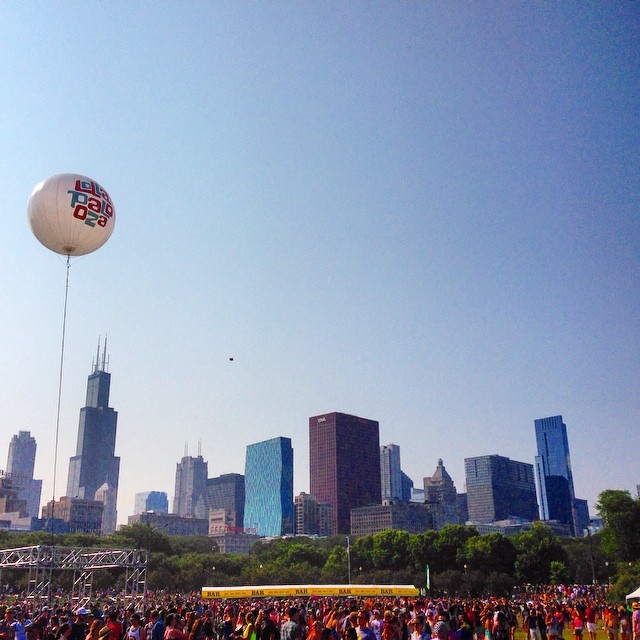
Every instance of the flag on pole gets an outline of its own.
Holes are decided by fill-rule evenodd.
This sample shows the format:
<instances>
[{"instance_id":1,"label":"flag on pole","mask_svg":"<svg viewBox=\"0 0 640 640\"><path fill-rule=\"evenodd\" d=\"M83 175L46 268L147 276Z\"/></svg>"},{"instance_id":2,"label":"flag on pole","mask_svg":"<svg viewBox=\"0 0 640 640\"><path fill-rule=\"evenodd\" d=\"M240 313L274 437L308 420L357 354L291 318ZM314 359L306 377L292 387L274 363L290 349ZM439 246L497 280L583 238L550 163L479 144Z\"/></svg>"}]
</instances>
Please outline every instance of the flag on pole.
<instances>
[{"instance_id":1,"label":"flag on pole","mask_svg":"<svg viewBox=\"0 0 640 640\"><path fill-rule=\"evenodd\" d=\"M426 565L425 574L425 586L427 590L430 590L430 568L428 564Z\"/></svg>"}]
</instances>

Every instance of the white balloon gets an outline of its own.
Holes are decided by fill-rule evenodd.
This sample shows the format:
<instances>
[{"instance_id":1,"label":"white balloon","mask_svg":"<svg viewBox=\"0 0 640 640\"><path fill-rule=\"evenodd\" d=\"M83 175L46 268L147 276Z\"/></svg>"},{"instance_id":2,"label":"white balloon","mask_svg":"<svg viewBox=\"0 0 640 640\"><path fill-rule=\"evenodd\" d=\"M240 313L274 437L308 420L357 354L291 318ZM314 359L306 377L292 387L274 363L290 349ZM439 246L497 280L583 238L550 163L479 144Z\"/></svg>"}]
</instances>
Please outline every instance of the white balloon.
<instances>
[{"instance_id":1,"label":"white balloon","mask_svg":"<svg viewBox=\"0 0 640 640\"><path fill-rule=\"evenodd\" d=\"M81 256L92 252L99 248L109 239L115 225L115 211L112 200L105 189L95 181L85 176L76 174L58 174L45 179L35 187L30 196L27 209L29 223L35 236L44 246L57 253L70 256Z\"/></svg>"}]
</instances>

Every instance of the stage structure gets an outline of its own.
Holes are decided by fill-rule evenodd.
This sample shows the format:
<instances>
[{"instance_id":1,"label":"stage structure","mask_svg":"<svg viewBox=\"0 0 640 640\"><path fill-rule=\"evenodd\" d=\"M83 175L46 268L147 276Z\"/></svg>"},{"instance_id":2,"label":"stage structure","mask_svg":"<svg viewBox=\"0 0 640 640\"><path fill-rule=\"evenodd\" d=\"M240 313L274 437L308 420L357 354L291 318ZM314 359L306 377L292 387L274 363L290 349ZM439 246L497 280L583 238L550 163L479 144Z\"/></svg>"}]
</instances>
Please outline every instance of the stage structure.
<instances>
[{"instance_id":1,"label":"stage structure","mask_svg":"<svg viewBox=\"0 0 640 640\"><path fill-rule=\"evenodd\" d=\"M118 569L124 571L124 597L133 601L141 599L145 594L148 557L147 550L86 548L39 545L35 546L0 550L0 584L2 584L2 569L16 569L29 570L27 597L48 604L52 604L52 594L55 590L54 580L57 573L64 571L73 571L73 584L71 596L80 607L91 600L94 574L98 571L108 569Z\"/></svg>"}]
</instances>

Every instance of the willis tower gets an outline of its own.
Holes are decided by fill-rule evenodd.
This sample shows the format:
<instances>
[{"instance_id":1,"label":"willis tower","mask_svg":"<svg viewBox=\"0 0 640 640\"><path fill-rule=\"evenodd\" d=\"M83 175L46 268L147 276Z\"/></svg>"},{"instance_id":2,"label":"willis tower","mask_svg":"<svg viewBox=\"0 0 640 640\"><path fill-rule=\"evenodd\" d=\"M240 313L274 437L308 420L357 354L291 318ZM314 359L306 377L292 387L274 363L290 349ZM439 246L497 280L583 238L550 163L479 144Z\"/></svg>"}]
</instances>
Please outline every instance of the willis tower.
<instances>
[{"instance_id":1,"label":"willis tower","mask_svg":"<svg viewBox=\"0 0 640 640\"><path fill-rule=\"evenodd\" d=\"M117 412L108 406L111 374L107 372L106 340L101 358L99 341L93 371L88 378L86 406L81 408L76 453L70 460L67 490L67 496L73 498L96 499L96 492L106 484L116 497L118 488L120 458L114 455L117 423Z\"/></svg>"}]
</instances>

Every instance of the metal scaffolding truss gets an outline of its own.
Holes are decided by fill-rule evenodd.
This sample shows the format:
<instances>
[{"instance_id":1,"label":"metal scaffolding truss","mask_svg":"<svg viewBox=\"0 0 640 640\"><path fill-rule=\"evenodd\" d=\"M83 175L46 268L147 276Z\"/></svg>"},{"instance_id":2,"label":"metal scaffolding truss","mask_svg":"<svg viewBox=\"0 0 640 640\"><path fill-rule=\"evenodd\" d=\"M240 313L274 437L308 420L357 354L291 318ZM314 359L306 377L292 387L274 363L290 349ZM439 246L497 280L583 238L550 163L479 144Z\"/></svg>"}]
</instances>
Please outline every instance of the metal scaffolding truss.
<instances>
[{"instance_id":1,"label":"metal scaffolding truss","mask_svg":"<svg viewBox=\"0 0 640 640\"><path fill-rule=\"evenodd\" d=\"M39 545L35 546L0 550L0 584L2 570L8 568L29 570L27 597L41 600L50 604L54 586L53 580L57 571L74 571L72 597L81 605L88 603L92 596L93 578L96 571L107 569L120 569L125 572L124 589L124 597L136 600L143 597L146 587L146 579L148 555L146 550L128 549L80 548Z\"/></svg>"}]
</instances>

